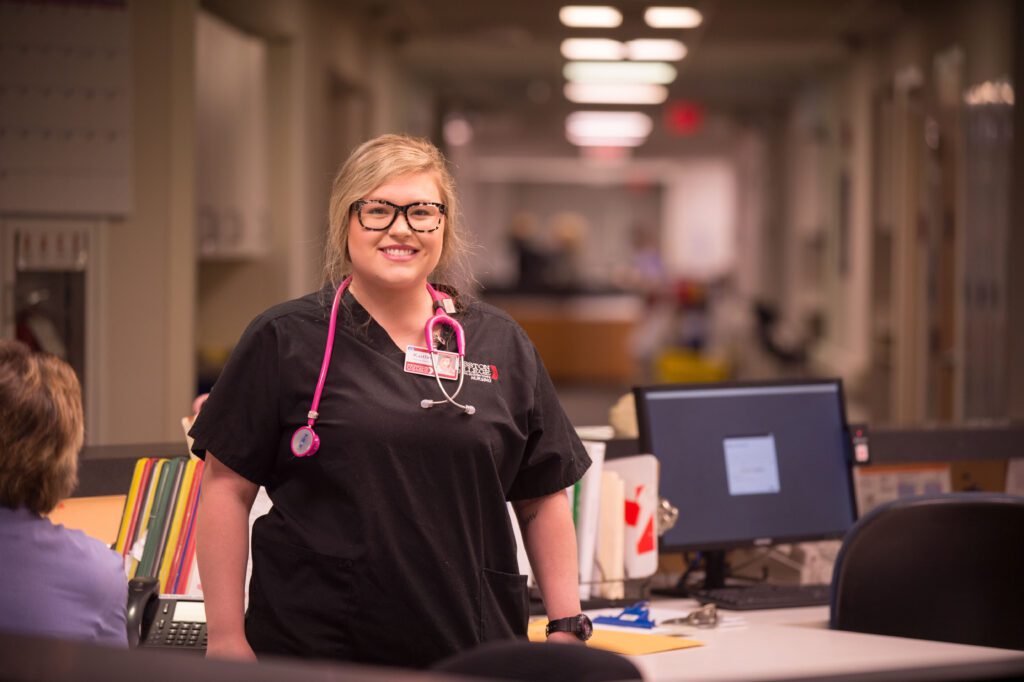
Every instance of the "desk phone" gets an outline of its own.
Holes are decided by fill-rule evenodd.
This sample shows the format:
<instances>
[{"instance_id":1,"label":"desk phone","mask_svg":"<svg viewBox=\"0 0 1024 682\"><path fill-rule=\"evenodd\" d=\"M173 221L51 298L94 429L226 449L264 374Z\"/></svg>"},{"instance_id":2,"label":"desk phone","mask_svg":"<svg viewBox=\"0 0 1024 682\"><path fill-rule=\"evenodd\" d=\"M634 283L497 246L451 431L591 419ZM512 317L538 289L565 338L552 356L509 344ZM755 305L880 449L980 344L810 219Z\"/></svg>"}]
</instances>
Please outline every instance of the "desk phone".
<instances>
[{"instance_id":1,"label":"desk phone","mask_svg":"<svg viewBox=\"0 0 1024 682\"><path fill-rule=\"evenodd\" d=\"M205 652L207 643L207 628L204 602L200 599L174 595L159 596L159 582L152 578L136 578L129 582L128 620L129 644L134 646Z\"/></svg>"}]
</instances>

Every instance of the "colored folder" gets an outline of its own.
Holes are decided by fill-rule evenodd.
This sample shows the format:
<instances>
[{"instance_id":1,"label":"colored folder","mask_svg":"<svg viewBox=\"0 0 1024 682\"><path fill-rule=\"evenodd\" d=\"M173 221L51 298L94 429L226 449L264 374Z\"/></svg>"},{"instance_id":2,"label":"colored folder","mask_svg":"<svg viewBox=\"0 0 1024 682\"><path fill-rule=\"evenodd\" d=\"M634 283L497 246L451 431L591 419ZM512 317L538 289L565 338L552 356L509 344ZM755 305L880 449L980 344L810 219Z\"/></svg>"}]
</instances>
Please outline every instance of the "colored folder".
<instances>
[{"instance_id":1,"label":"colored folder","mask_svg":"<svg viewBox=\"0 0 1024 682\"><path fill-rule=\"evenodd\" d=\"M136 463L133 473L132 479L125 503L117 538L115 542L114 549L123 555L127 537L135 511L136 502L139 496L138 489L148 463L148 459L139 459Z\"/></svg>"},{"instance_id":2,"label":"colored folder","mask_svg":"<svg viewBox=\"0 0 1024 682\"><path fill-rule=\"evenodd\" d=\"M175 507L165 545L164 552L158 577L162 592L166 593L170 592L170 574L172 566L174 565L179 544L179 539L182 534L183 521L189 506L189 501L197 460L189 460L185 466L178 492L176 496Z\"/></svg>"},{"instance_id":3,"label":"colored folder","mask_svg":"<svg viewBox=\"0 0 1024 682\"><path fill-rule=\"evenodd\" d=\"M186 476L181 485L181 495L178 499L181 510L181 516L175 518L174 524L176 527L177 535L168 541L167 547L170 558L165 576L161 577L164 592L168 594L178 594L175 585L181 566L181 557L184 553L185 546L196 509L197 495L200 482L203 478L203 460L189 460Z\"/></svg>"},{"instance_id":4,"label":"colored folder","mask_svg":"<svg viewBox=\"0 0 1024 682\"><path fill-rule=\"evenodd\" d=\"M136 569L136 577L151 577L153 563L161 535L166 513L166 509L169 502L169 489L173 484L177 462L173 460L165 460L161 468L147 525L145 541L142 556Z\"/></svg>"},{"instance_id":5,"label":"colored folder","mask_svg":"<svg viewBox=\"0 0 1024 682\"><path fill-rule=\"evenodd\" d=\"M137 571L143 555L145 544L148 540L148 530L154 509L154 502L160 483L165 477L165 467L168 460L164 459L157 459L154 463L145 494L145 502L137 522L134 536L128 550L130 557L130 561L128 565L128 578L145 575Z\"/></svg>"},{"instance_id":6,"label":"colored folder","mask_svg":"<svg viewBox=\"0 0 1024 682\"><path fill-rule=\"evenodd\" d=\"M197 516L197 508L199 499L204 468L204 462L198 461L196 467L194 481L190 495L189 505L184 521L183 532L184 536L180 541L180 549L176 558L177 566L173 572L175 576L171 592L177 594L186 594L193 562Z\"/></svg>"}]
</instances>

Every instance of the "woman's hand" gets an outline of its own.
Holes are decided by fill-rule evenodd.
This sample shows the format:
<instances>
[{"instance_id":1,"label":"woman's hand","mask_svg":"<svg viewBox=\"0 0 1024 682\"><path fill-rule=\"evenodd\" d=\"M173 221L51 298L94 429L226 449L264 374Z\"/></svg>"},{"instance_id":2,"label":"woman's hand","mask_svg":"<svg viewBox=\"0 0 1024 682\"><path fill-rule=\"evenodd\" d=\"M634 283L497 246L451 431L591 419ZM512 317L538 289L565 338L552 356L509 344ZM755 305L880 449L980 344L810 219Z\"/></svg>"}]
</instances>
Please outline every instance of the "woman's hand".
<instances>
[{"instance_id":1,"label":"woman's hand","mask_svg":"<svg viewBox=\"0 0 1024 682\"><path fill-rule=\"evenodd\" d=\"M227 659L239 661L251 661L255 662L257 658L244 636L242 637L224 638L211 640L207 646L206 655L209 658L214 658Z\"/></svg>"}]
</instances>

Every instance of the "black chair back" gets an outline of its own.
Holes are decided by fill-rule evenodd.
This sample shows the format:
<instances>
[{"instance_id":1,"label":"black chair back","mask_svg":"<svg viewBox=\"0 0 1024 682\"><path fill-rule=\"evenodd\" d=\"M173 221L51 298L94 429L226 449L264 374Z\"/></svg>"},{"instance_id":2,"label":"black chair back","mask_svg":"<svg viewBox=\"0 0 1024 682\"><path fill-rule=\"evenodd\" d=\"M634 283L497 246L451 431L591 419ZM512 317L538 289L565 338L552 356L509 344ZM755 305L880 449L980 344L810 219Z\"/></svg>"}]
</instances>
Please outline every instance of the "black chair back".
<instances>
[{"instance_id":1,"label":"black chair back","mask_svg":"<svg viewBox=\"0 0 1024 682\"><path fill-rule=\"evenodd\" d=\"M533 682L639 682L643 677L634 664L626 658L611 652L581 645L561 643L533 643L523 640L508 640L485 643L473 649L452 656L434 665L431 669L450 675L459 675L502 680L527 680Z\"/></svg>"},{"instance_id":2,"label":"black chair back","mask_svg":"<svg viewBox=\"0 0 1024 682\"><path fill-rule=\"evenodd\" d=\"M956 493L945 495L902 499L879 507L860 519L846 534L834 568L829 621L833 629L1024 650L1024 497L987 493Z\"/></svg>"}]
</instances>

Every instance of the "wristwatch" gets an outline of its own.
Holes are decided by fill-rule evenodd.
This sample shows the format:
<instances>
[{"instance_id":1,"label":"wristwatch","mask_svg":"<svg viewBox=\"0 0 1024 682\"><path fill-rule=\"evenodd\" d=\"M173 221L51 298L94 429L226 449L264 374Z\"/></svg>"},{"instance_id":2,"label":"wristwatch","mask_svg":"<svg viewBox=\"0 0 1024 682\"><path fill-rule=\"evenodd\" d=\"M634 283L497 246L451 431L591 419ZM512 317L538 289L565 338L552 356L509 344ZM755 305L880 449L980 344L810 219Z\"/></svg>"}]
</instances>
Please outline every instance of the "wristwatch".
<instances>
[{"instance_id":1,"label":"wristwatch","mask_svg":"<svg viewBox=\"0 0 1024 682\"><path fill-rule=\"evenodd\" d=\"M572 634L582 641L586 641L590 639L593 633L593 628L592 623L589 617L582 613L575 616L558 619L548 622L545 633L548 636L555 632L567 632Z\"/></svg>"}]
</instances>

